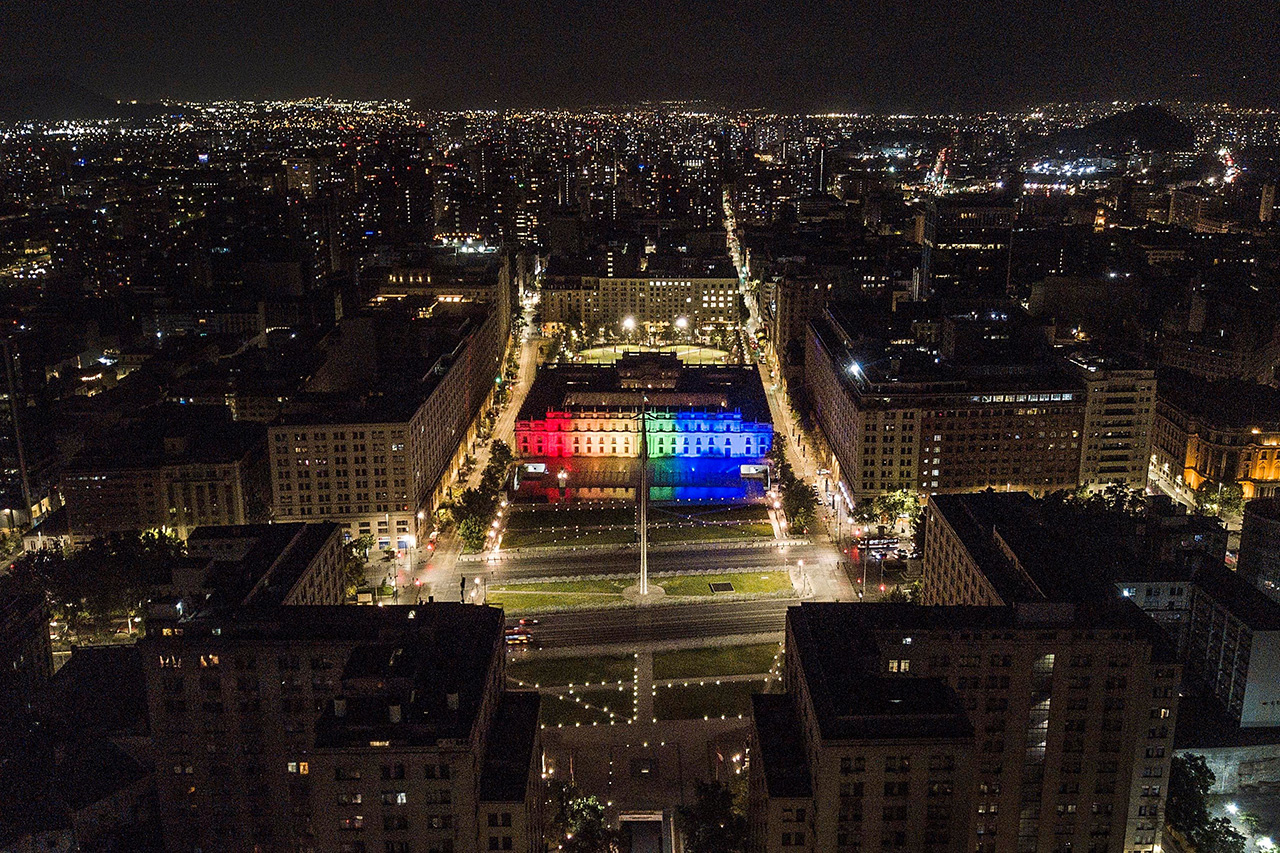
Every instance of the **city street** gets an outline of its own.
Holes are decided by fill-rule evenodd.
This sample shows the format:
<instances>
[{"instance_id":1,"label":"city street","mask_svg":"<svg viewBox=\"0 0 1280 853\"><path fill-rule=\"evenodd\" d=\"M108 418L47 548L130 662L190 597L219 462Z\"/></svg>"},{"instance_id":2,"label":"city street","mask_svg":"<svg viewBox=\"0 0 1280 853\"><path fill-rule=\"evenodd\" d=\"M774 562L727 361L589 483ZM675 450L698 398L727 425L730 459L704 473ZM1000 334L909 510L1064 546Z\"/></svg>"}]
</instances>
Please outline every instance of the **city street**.
<instances>
[{"instance_id":1,"label":"city street","mask_svg":"<svg viewBox=\"0 0 1280 853\"><path fill-rule=\"evenodd\" d=\"M779 635L784 629L786 608L799 603L797 599L771 599L764 601L645 606L555 613L541 616L531 632L539 646L561 648L575 646L618 646L634 648L636 644L695 638L711 638L738 635ZM519 620L509 619L508 624L514 624Z\"/></svg>"}]
</instances>

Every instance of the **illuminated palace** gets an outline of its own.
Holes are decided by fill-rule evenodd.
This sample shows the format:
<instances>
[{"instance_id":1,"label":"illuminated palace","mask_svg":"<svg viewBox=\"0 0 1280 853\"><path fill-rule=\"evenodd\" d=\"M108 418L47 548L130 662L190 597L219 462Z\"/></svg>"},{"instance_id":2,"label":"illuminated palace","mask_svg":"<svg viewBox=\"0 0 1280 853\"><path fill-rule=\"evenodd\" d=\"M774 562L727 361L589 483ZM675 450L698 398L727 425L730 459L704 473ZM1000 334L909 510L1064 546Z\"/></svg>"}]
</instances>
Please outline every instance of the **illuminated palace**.
<instances>
[{"instance_id":1,"label":"illuminated palace","mask_svg":"<svg viewBox=\"0 0 1280 853\"><path fill-rule=\"evenodd\" d=\"M1180 370L1165 368L1159 372L1157 404L1151 456L1151 476L1166 490L1188 501L1200 484L1238 482L1246 499L1280 495L1280 389L1240 380L1209 381Z\"/></svg>"},{"instance_id":2,"label":"illuminated palace","mask_svg":"<svg viewBox=\"0 0 1280 853\"><path fill-rule=\"evenodd\" d=\"M674 356L625 356L616 367L590 366L556 366L540 371L519 414L516 426L517 451L525 458L607 457L634 458L640 456L639 420L643 408L648 454L650 458L675 457L748 461L761 459L771 448L773 431L763 390L757 374L749 367L683 367Z\"/></svg>"}]
</instances>

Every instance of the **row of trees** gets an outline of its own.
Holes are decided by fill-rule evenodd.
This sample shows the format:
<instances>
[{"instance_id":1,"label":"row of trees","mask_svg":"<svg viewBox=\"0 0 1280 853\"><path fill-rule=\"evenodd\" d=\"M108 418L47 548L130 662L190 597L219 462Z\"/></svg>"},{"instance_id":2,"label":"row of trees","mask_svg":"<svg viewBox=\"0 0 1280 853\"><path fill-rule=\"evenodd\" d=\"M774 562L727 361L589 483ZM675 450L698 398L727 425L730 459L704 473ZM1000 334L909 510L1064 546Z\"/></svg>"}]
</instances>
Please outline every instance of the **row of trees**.
<instances>
[{"instance_id":1,"label":"row of trees","mask_svg":"<svg viewBox=\"0 0 1280 853\"><path fill-rule=\"evenodd\" d=\"M472 552L481 550L484 546L489 528L489 522L495 511L507 469L514 460L514 455L509 446L501 440L495 439L490 445L490 457L481 478L479 486L467 489L445 508L456 525L458 535L465 549Z\"/></svg>"},{"instance_id":2,"label":"row of trees","mask_svg":"<svg viewBox=\"0 0 1280 853\"><path fill-rule=\"evenodd\" d=\"M809 524L813 521L817 507L817 498L812 487L796 476L786 457L785 446L785 436L775 435L773 445L767 456L773 467L773 477L780 487L782 496L781 503L791 530L798 533L807 531Z\"/></svg>"},{"instance_id":3,"label":"row of trees","mask_svg":"<svg viewBox=\"0 0 1280 853\"><path fill-rule=\"evenodd\" d=\"M56 548L47 548L21 555L11 563L11 572L22 588L42 593L47 597L56 616L74 630L87 621L101 621L139 615L143 604L152 589L169 581L174 562L185 554L185 547L179 538L164 531L149 531L144 533L114 534L94 539L83 547L68 553Z\"/></svg>"}]
</instances>

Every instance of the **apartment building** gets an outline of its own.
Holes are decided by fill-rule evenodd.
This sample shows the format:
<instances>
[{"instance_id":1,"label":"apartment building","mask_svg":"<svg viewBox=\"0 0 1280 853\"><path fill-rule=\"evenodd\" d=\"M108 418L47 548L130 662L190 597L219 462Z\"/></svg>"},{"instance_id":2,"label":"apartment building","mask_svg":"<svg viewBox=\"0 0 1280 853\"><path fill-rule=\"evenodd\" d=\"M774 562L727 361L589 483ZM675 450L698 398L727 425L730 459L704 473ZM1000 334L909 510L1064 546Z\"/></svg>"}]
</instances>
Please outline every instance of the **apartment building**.
<instances>
[{"instance_id":1,"label":"apartment building","mask_svg":"<svg viewBox=\"0 0 1280 853\"><path fill-rule=\"evenodd\" d=\"M492 850L532 851L541 849L541 789L536 694L505 691L503 621L498 609L452 604L380 607L239 607L207 612L190 619L154 619L141 646L157 762L157 794L167 851L329 851L345 853L467 853Z\"/></svg>"},{"instance_id":2,"label":"apartment building","mask_svg":"<svg viewBox=\"0 0 1280 853\"><path fill-rule=\"evenodd\" d=\"M749 849L753 851L1011 851L1152 851L1159 844L1180 672L1151 622L1125 601L1113 599L1086 603L1034 602L992 606L929 606L878 604L806 604L788 610L783 695L755 696Z\"/></svg>"},{"instance_id":3,"label":"apartment building","mask_svg":"<svg viewBox=\"0 0 1280 853\"><path fill-rule=\"evenodd\" d=\"M1097 490L1115 483L1134 489L1144 489L1147 483L1152 435L1155 416L1156 382L1154 370L1113 363L1105 359L1078 358L1072 361L1080 370L1085 382L1085 407L1081 446L1080 484Z\"/></svg>"}]
</instances>

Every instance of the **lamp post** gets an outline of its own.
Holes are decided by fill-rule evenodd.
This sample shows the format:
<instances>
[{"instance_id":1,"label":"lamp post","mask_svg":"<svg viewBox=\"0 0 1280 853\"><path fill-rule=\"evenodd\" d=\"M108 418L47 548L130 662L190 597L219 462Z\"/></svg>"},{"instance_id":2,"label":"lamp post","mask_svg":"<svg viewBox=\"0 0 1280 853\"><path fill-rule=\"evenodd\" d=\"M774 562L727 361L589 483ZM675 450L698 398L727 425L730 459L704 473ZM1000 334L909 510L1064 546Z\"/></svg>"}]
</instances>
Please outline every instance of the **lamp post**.
<instances>
[{"instance_id":1,"label":"lamp post","mask_svg":"<svg viewBox=\"0 0 1280 853\"><path fill-rule=\"evenodd\" d=\"M628 344L631 344L632 336L637 326L636 321L634 317L628 314L622 321L622 327L627 335Z\"/></svg>"},{"instance_id":2,"label":"lamp post","mask_svg":"<svg viewBox=\"0 0 1280 853\"><path fill-rule=\"evenodd\" d=\"M640 558L639 593L641 597L648 596L647 533L647 522L648 494L647 473L648 451L647 446L646 413L647 395L642 395L642 402L640 414L639 456L640 463L638 499L639 503L639 532Z\"/></svg>"}]
</instances>

